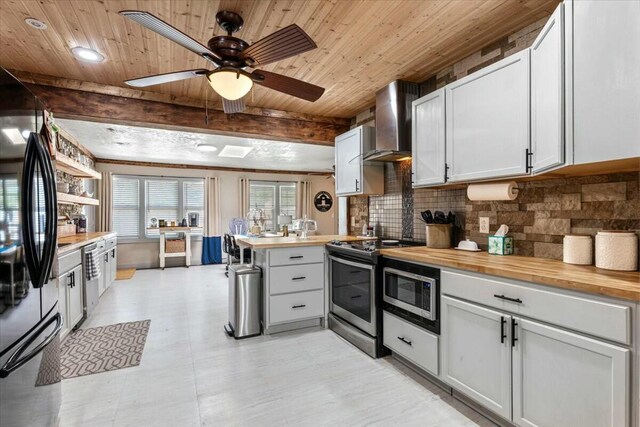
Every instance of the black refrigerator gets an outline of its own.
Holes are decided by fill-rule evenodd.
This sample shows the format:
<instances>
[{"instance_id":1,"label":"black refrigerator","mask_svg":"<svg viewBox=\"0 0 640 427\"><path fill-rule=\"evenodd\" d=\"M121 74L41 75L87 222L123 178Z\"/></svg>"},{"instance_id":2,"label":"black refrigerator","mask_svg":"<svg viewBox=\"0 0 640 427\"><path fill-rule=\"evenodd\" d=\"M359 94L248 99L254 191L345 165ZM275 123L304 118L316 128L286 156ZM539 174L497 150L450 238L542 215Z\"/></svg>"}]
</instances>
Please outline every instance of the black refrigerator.
<instances>
[{"instance_id":1,"label":"black refrigerator","mask_svg":"<svg viewBox=\"0 0 640 427\"><path fill-rule=\"evenodd\" d=\"M55 175L43 127L44 107L30 91L9 73L0 68L0 426L50 426L58 424L61 395L60 370L60 332L63 320L58 310L58 294L57 281L52 278L53 267L57 260L57 207Z\"/></svg>"}]
</instances>

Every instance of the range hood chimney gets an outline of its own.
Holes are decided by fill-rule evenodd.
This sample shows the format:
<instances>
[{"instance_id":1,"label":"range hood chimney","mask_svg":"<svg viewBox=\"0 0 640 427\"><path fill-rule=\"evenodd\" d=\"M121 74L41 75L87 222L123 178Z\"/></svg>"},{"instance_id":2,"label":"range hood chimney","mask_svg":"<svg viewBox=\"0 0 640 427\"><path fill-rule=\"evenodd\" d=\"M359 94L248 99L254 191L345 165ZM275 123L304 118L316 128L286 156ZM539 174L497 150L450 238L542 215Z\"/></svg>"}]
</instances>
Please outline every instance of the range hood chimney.
<instances>
[{"instance_id":1,"label":"range hood chimney","mask_svg":"<svg viewBox=\"0 0 640 427\"><path fill-rule=\"evenodd\" d=\"M396 161L411 157L412 144L411 139L411 128L412 102L419 98L419 84L398 80L379 90L376 94L376 108L375 117L376 139L375 150L364 154L363 161Z\"/></svg>"}]
</instances>

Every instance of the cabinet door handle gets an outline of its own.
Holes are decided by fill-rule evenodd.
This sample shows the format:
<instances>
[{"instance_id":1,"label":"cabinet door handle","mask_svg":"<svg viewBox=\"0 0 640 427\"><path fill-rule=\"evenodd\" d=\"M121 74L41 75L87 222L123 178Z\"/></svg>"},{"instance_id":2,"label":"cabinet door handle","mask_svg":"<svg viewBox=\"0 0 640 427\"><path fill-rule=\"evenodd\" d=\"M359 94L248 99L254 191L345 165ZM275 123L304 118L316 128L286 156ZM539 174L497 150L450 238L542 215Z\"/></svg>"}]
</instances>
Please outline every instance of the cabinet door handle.
<instances>
[{"instance_id":1,"label":"cabinet door handle","mask_svg":"<svg viewBox=\"0 0 640 427\"><path fill-rule=\"evenodd\" d=\"M518 324L514 318L512 318L511 321L511 341L512 347L515 347L515 343L519 340L516 338L516 328Z\"/></svg>"},{"instance_id":2,"label":"cabinet door handle","mask_svg":"<svg viewBox=\"0 0 640 427\"><path fill-rule=\"evenodd\" d=\"M303 259L303 256L301 255L297 255L299 256L291 256L288 258L292 260L295 259Z\"/></svg>"},{"instance_id":3,"label":"cabinet door handle","mask_svg":"<svg viewBox=\"0 0 640 427\"><path fill-rule=\"evenodd\" d=\"M501 343L503 344L506 337L507 337L505 331L506 322L507 322L504 316L501 316Z\"/></svg>"},{"instance_id":4,"label":"cabinet door handle","mask_svg":"<svg viewBox=\"0 0 640 427\"><path fill-rule=\"evenodd\" d=\"M355 188L356 186L355 190L357 191L361 190L359 188L359 181L357 178L355 181Z\"/></svg>"},{"instance_id":5,"label":"cabinet door handle","mask_svg":"<svg viewBox=\"0 0 640 427\"><path fill-rule=\"evenodd\" d=\"M526 151L526 173L528 173L533 169L532 160L533 152L527 148Z\"/></svg>"},{"instance_id":6,"label":"cabinet door handle","mask_svg":"<svg viewBox=\"0 0 640 427\"><path fill-rule=\"evenodd\" d=\"M518 298L514 298L508 297L502 294L503 295L494 294L494 297L504 300L513 302L517 303L521 303L523 302L522 300Z\"/></svg>"},{"instance_id":7,"label":"cabinet door handle","mask_svg":"<svg viewBox=\"0 0 640 427\"><path fill-rule=\"evenodd\" d=\"M294 281L305 280L306 278L306 276L301 276L299 277L294 277L290 280Z\"/></svg>"},{"instance_id":8,"label":"cabinet door handle","mask_svg":"<svg viewBox=\"0 0 640 427\"><path fill-rule=\"evenodd\" d=\"M114 248L111 252L111 257L114 258L115 258L115 250Z\"/></svg>"},{"instance_id":9,"label":"cabinet door handle","mask_svg":"<svg viewBox=\"0 0 640 427\"><path fill-rule=\"evenodd\" d=\"M293 305L292 308L293 309L303 308L307 306L305 304L301 304L299 305Z\"/></svg>"},{"instance_id":10,"label":"cabinet door handle","mask_svg":"<svg viewBox=\"0 0 640 427\"><path fill-rule=\"evenodd\" d=\"M404 338L405 337L398 336L397 339L401 341L410 346L412 346L412 341L410 341Z\"/></svg>"}]
</instances>

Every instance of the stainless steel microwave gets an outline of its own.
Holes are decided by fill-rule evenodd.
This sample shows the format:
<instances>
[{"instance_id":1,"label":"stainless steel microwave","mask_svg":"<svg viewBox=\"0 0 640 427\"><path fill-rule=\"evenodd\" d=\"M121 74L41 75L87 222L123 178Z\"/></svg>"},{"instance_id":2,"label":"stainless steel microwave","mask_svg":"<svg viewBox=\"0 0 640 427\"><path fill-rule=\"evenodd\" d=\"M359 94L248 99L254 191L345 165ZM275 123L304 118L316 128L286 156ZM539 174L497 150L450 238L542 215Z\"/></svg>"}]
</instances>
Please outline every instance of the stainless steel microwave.
<instances>
[{"instance_id":1,"label":"stainless steel microwave","mask_svg":"<svg viewBox=\"0 0 640 427\"><path fill-rule=\"evenodd\" d=\"M428 320L437 321L436 305L437 291L437 279L400 270L394 268L386 267L383 271L383 288L384 286L383 301Z\"/></svg>"}]
</instances>

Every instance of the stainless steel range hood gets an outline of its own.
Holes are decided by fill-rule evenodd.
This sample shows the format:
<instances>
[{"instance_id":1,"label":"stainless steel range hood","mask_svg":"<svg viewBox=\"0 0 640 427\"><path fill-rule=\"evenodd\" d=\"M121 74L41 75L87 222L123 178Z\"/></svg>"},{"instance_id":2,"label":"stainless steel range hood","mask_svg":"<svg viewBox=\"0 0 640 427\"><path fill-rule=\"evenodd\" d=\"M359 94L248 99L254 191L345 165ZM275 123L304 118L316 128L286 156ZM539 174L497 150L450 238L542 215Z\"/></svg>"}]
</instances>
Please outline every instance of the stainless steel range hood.
<instances>
[{"instance_id":1,"label":"stainless steel range hood","mask_svg":"<svg viewBox=\"0 0 640 427\"><path fill-rule=\"evenodd\" d=\"M364 161L397 161L411 156L412 145L411 140L411 129L412 101L419 98L419 84L397 80L380 90L376 94L376 109L375 116L376 138L375 150L365 153L363 157Z\"/></svg>"}]
</instances>

